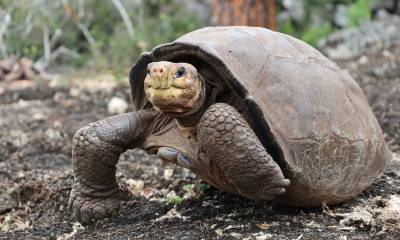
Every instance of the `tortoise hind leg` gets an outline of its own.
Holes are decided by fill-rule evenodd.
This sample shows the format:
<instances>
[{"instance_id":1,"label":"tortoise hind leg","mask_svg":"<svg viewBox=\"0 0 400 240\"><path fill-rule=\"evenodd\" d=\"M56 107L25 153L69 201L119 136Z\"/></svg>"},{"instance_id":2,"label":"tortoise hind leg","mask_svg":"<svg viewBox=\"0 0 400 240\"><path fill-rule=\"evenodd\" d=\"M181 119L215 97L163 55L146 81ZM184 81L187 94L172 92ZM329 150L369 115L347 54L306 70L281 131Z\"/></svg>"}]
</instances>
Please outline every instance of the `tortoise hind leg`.
<instances>
[{"instance_id":1,"label":"tortoise hind leg","mask_svg":"<svg viewBox=\"0 0 400 240\"><path fill-rule=\"evenodd\" d=\"M290 181L284 177L280 168L277 164L267 152L249 125L239 112L230 105L223 103L216 103L211 106L203 115L200 121L198 131L198 136L200 144L198 168L195 171L209 183L226 191L239 194L252 199L272 200L276 195L283 194Z\"/></svg>"}]
</instances>

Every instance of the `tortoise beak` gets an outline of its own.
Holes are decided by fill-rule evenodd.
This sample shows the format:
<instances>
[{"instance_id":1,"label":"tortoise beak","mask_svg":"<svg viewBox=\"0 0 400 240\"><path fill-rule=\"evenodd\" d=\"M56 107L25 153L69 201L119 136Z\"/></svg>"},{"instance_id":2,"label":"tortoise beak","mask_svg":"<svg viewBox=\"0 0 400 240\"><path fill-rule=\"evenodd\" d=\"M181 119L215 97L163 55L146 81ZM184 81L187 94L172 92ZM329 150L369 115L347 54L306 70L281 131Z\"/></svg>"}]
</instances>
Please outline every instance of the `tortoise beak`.
<instances>
[{"instance_id":1,"label":"tortoise beak","mask_svg":"<svg viewBox=\"0 0 400 240\"><path fill-rule=\"evenodd\" d=\"M150 63L148 66L148 70L147 72L150 77L151 81L147 83L151 86L148 87L151 87L155 89L167 89L171 87L172 81L169 80L168 75L168 71L167 67L163 64L159 63Z\"/></svg>"}]
</instances>

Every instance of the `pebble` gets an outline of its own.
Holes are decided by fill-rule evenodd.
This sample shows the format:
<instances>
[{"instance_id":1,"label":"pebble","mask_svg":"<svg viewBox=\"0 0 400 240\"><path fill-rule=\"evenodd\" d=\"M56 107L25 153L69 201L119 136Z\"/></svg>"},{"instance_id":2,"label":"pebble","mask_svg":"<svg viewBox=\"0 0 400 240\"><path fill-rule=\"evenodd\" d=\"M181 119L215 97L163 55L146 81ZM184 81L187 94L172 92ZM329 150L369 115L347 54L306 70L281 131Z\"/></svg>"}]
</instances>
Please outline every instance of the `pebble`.
<instances>
[{"instance_id":1,"label":"pebble","mask_svg":"<svg viewBox=\"0 0 400 240\"><path fill-rule=\"evenodd\" d=\"M122 98L118 97L114 97L108 102L107 109L110 114L121 114L127 111L129 106L127 102Z\"/></svg>"},{"instance_id":2,"label":"pebble","mask_svg":"<svg viewBox=\"0 0 400 240\"><path fill-rule=\"evenodd\" d=\"M130 190L134 193L140 192L143 189L144 185L144 181L142 180L128 179L126 182L126 183Z\"/></svg>"},{"instance_id":3,"label":"pebble","mask_svg":"<svg viewBox=\"0 0 400 240\"><path fill-rule=\"evenodd\" d=\"M166 180L170 179L173 175L173 169L165 169L163 175Z\"/></svg>"}]
</instances>

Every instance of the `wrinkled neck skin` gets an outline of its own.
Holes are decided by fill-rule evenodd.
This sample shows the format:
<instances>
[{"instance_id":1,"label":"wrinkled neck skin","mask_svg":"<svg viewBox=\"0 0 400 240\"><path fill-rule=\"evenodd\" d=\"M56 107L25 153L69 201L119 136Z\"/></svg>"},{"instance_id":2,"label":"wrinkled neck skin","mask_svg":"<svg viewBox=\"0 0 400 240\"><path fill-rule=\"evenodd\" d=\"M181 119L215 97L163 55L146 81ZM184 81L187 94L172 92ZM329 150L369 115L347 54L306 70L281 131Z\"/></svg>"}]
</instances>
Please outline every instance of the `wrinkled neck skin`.
<instances>
[{"instance_id":1,"label":"wrinkled neck skin","mask_svg":"<svg viewBox=\"0 0 400 240\"><path fill-rule=\"evenodd\" d=\"M206 89L205 85L204 80L200 74L198 74L198 77L201 81L202 88L201 95L196 107L190 111L180 116L174 116L178 124L182 127L192 127L196 126L202 115L206 109L205 102L206 104Z\"/></svg>"}]
</instances>

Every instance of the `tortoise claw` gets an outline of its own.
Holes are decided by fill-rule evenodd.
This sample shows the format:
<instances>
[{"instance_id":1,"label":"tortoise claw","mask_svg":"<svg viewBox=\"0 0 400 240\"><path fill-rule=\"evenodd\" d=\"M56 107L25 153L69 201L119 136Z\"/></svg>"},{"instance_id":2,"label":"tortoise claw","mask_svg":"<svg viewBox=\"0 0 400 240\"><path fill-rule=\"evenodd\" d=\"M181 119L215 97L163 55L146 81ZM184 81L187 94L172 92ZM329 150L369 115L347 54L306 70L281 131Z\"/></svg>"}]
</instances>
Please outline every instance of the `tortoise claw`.
<instances>
[{"instance_id":1,"label":"tortoise claw","mask_svg":"<svg viewBox=\"0 0 400 240\"><path fill-rule=\"evenodd\" d=\"M169 147L162 147L158 149L158 151L157 156L162 159L166 161L172 162L177 164L183 167L187 168L191 168L192 166L192 160L187 156L183 153L173 148Z\"/></svg>"},{"instance_id":2,"label":"tortoise claw","mask_svg":"<svg viewBox=\"0 0 400 240\"><path fill-rule=\"evenodd\" d=\"M170 147L162 147L158 149L157 156L162 159L169 162L175 163L177 162L177 158L179 154L178 150L175 149Z\"/></svg>"}]
</instances>

